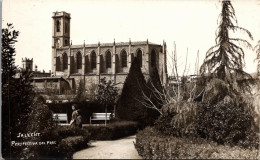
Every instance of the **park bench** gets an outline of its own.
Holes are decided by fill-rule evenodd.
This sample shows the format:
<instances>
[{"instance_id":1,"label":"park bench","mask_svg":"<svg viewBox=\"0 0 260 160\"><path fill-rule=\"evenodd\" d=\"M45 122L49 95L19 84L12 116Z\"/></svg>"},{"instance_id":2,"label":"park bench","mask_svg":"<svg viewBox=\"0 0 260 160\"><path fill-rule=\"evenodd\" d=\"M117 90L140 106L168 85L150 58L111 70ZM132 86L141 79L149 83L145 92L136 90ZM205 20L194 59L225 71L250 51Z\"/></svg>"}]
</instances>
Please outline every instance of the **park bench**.
<instances>
[{"instance_id":1,"label":"park bench","mask_svg":"<svg viewBox=\"0 0 260 160\"><path fill-rule=\"evenodd\" d=\"M109 121L111 118L111 113L107 113L107 117L106 118L106 113L92 113L92 116L90 118L90 124L92 124L92 121L105 121L105 120Z\"/></svg>"},{"instance_id":2,"label":"park bench","mask_svg":"<svg viewBox=\"0 0 260 160\"><path fill-rule=\"evenodd\" d=\"M59 123L61 125L69 125L68 121L68 117L66 113L54 113L53 115L53 119Z\"/></svg>"}]
</instances>

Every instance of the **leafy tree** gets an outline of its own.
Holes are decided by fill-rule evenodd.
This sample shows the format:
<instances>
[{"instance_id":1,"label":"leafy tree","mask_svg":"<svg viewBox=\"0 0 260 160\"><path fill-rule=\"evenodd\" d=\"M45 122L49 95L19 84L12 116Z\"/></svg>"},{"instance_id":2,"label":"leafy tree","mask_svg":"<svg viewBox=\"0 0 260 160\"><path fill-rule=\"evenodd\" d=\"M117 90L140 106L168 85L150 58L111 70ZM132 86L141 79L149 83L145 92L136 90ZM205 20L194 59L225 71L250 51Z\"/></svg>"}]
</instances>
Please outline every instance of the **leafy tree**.
<instances>
[{"instance_id":1,"label":"leafy tree","mask_svg":"<svg viewBox=\"0 0 260 160\"><path fill-rule=\"evenodd\" d=\"M111 80L107 81L106 82L106 78L102 78L101 81L101 82L98 86L97 95L96 97L99 103L102 103L100 104L105 105L105 110L106 116L107 118L107 109L108 105L110 105L114 103L116 98L118 94L118 90L117 88ZM107 119L105 119L105 126L107 123Z\"/></svg>"},{"instance_id":2,"label":"leafy tree","mask_svg":"<svg viewBox=\"0 0 260 160\"><path fill-rule=\"evenodd\" d=\"M237 20L235 14L234 8L229 0L225 1L221 1L222 6L222 10L220 14L220 18L218 30L217 29L216 45L212 47L207 51L205 60L200 69L200 72L205 75L210 79L209 86L215 86L217 85L221 88L213 88L218 91L216 95L221 95L217 101L219 101L228 95L232 98L236 98L236 94L237 95L242 92L248 91L250 87L248 81L244 80L253 78L250 75L243 71L244 63L244 52L240 45L244 45L245 47L252 48L251 44L246 40L238 38L231 38L230 31L236 32L238 30L242 31L248 35L250 39L253 39L251 33L247 30L241 27L237 26ZM213 90L207 91L211 94L214 93ZM215 82L211 80L215 78Z\"/></svg>"},{"instance_id":3,"label":"leafy tree","mask_svg":"<svg viewBox=\"0 0 260 160\"><path fill-rule=\"evenodd\" d=\"M7 24L7 28L2 29L2 90L2 128L3 134L2 139L3 157L19 157L22 148L16 147L11 146L10 142L17 140L17 133L26 133L26 126L28 122L28 114L30 111L30 106L35 96L33 89L30 83L31 76L31 72L21 71L22 72L19 78L13 78L17 70L14 62L15 50L14 45L18 36L19 32L13 29L12 24Z\"/></svg>"},{"instance_id":4,"label":"leafy tree","mask_svg":"<svg viewBox=\"0 0 260 160\"><path fill-rule=\"evenodd\" d=\"M88 85L87 88L87 98L90 100L88 101L94 102L96 98L95 97L98 86L97 84L92 83Z\"/></svg>"}]
</instances>

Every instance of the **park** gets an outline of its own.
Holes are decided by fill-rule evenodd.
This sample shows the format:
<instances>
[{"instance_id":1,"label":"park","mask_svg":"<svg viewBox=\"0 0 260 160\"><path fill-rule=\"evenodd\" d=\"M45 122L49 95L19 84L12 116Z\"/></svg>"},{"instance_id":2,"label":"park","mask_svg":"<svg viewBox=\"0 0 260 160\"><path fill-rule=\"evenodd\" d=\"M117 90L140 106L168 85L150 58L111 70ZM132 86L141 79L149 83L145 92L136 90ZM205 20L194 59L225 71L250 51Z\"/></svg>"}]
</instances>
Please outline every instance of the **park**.
<instances>
[{"instance_id":1,"label":"park","mask_svg":"<svg viewBox=\"0 0 260 160\"><path fill-rule=\"evenodd\" d=\"M24 159L131 159L259 159L260 69L260 36L251 33L259 33L257 29L251 32L238 24L241 6L254 2L236 2L228 0L215 2L216 8L213 12L219 15L217 19L212 20L216 24L215 33L210 35L213 43L207 47L203 58L200 51L190 57L190 48L183 52L178 46L178 41L169 46L164 39L162 44L153 43L149 40L137 41L118 42L114 39L111 43L93 43L72 44L73 31L72 26L75 21L71 21L72 14L64 11L57 11L52 13L52 17L48 19L52 24L49 38L52 42L49 54L50 72L40 71L37 66L33 68L33 63L38 58L36 52L33 58L22 59L22 67L18 66L16 60L19 50L19 38L24 32L20 31L19 26L8 22L2 29L2 141L2 157L9 159L15 158ZM182 2L168 2L168 3L183 6ZM248 73L245 66L250 66L254 69ZM192 2L190 6L200 5L199 2ZM151 7L154 3L164 6L162 2L152 2ZM195 63L189 64L189 58Z\"/></svg>"}]
</instances>

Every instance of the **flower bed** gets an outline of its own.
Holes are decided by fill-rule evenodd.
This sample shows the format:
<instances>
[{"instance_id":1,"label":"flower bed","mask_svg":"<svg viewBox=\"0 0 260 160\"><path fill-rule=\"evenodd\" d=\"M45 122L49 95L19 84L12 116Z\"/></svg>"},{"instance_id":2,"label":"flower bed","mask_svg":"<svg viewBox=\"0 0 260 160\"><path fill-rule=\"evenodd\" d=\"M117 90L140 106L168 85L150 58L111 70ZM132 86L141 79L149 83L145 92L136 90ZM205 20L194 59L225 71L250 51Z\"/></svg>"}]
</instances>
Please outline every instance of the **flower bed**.
<instances>
[{"instance_id":1,"label":"flower bed","mask_svg":"<svg viewBox=\"0 0 260 160\"><path fill-rule=\"evenodd\" d=\"M253 150L238 148L240 147L233 147L216 144L218 143L208 141L200 138L179 138L168 136L162 134L154 128L149 127L139 132L136 137L136 142L135 146L140 156L145 159L195 159L193 158L200 159L255 159L260 158L257 149L251 149Z\"/></svg>"}]
</instances>

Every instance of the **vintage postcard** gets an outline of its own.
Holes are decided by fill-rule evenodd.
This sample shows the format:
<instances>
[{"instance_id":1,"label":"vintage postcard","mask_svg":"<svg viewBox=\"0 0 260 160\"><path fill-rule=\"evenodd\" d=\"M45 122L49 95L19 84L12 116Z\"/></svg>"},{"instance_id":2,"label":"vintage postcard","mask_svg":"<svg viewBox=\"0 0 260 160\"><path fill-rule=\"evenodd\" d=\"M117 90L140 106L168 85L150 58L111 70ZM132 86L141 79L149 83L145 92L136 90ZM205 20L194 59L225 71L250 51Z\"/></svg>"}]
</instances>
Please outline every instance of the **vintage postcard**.
<instances>
[{"instance_id":1,"label":"vintage postcard","mask_svg":"<svg viewBox=\"0 0 260 160\"><path fill-rule=\"evenodd\" d=\"M260 0L244 0L171 0L150 1L146 0L110 0L3 0L2 4L1 73L2 90L1 123L1 156L5 159L170 159L245 159L259 159L260 71Z\"/></svg>"}]
</instances>

